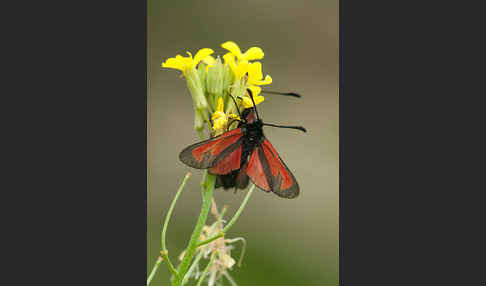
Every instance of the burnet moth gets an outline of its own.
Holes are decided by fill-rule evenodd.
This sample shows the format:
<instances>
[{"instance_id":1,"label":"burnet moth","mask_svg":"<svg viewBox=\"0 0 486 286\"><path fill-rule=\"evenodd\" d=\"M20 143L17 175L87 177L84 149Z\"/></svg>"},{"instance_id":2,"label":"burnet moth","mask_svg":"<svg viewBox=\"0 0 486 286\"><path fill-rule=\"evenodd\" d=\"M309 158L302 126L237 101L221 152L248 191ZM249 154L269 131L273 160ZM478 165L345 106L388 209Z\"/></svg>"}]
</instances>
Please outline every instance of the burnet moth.
<instances>
[{"instance_id":1,"label":"burnet moth","mask_svg":"<svg viewBox=\"0 0 486 286\"><path fill-rule=\"evenodd\" d=\"M236 180L238 176L240 169L236 169L238 170L234 170L227 174L217 176L215 184L215 188L223 187L224 191L233 188L236 194L237 189L245 189L248 185L249 181L249 177L245 176L243 181L242 181L237 184ZM254 113L253 108L247 108L242 111L242 117L247 120L243 122L239 122L237 127L240 128L247 122L250 123L254 121L255 117ZM265 90L260 91L266 94L274 94L286 96L290 96L300 98L301 96L300 94L293 92L280 92ZM228 129L231 125L231 121L228 125Z\"/></svg>"},{"instance_id":2,"label":"burnet moth","mask_svg":"<svg viewBox=\"0 0 486 286\"><path fill-rule=\"evenodd\" d=\"M258 187L267 192L271 191L280 197L287 198L296 198L300 192L298 184L294 176L280 157L270 142L263 133L263 126L296 129L306 133L306 129L300 126L284 126L264 123L260 118L254 102L252 92L247 89L253 104L252 108L244 110L242 115L238 109L241 120L236 128L220 135L192 145L184 149L179 156L180 160L188 166L199 169L207 169L210 174L219 175L220 185L243 189L247 186L250 180Z\"/></svg>"}]
</instances>

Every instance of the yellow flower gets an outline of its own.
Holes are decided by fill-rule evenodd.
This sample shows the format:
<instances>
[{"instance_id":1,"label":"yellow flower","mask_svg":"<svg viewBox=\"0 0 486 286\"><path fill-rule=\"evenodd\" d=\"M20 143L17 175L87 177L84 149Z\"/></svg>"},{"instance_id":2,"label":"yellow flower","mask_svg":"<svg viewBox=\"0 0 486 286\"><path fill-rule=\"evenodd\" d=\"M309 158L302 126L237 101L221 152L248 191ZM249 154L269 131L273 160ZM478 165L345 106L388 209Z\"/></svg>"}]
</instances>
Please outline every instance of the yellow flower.
<instances>
[{"instance_id":1,"label":"yellow flower","mask_svg":"<svg viewBox=\"0 0 486 286\"><path fill-rule=\"evenodd\" d=\"M224 105L222 97L219 97L216 111L212 114L211 118L213 122L213 129L214 131L218 131L223 130L226 126L228 122L228 119L233 119L240 120L240 119L237 115L233 114L226 115L224 112Z\"/></svg>"},{"instance_id":2,"label":"yellow flower","mask_svg":"<svg viewBox=\"0 0 486 286\"><path fill-rule=\"evenodd\" d=\"M225 61L230 67L234 74L236 79L239 80L239 79L243 78L248 71L249 64L247 60L243 60L238 62L238 64L236 64L234 55L230 53L228 53L223 56L223 58Z\"/></svg>"},{"instance_id":3,"label":"yellow flower","mask_svg":"<svg viewBox=\"0 0 486 286\"><path fill-rule=\"evenodd\" d=\"M272 79L270 75L266 75L265 79L263 79L262 66L260 62L249 63L248 61L244 60L240 62L236 63L234 59L234 55L229 53L223 56L225 61L230 67L235 75L236 78L239 79L243 78L246 74L248 75L247 82L251 85L266 85L272 83ZM258 93L262 90L260 89Z\"/></svg>"},{"instance_id":4,"label":"yellow flower","mask_svg":"<svg viewBox=\"0 0 486 286\"><path fill-rule=\"evenodd\" d=\"M221 45L223 48L229 51L235 56L238 58L238 62L244 60L248 61L253 60L261 59L265 56L261 48L257 47L252 47L249 49L244 53L242 53L238 45L235 43L231 41L227 41Z\"/></svg>"},{"instance_id":5,"label":"yellow flower","mask_svg":"<svg viewBox=\"0 0 486 286\"><path fill-rule=\"evenodd\" d=\"M264 85L271 84L272 82L272 78L268 75L267 74L264 80L263 79L262 66L260 62L253 62L255 63L250 63L248 66L248 83L252 85Z\"/></svg>"},{"instance_id":6,"label":"yellow flower","mask_svg":"<svg viewBox=\"0 0 486 286\"><path fill-rule=\"evenodd\" d=\"M256 106L257 105L264 101L264 98L265 97L257 95L260 93L261 89L260 87L254 86L250 86L249 88L252 92L253 98L255 102ZM244 108L249 108L253 107L253 103L250 97L247 92L247 96L243 97L242 100L242 104Z\"/></svg>"},{"instance_id":7,"label":"yellow flower","mask_svg":"<svg viewBox=\"0 0 486 286\"><path fill-rule=\"evenodd\" d=\"M170 58L165 61L161 66L165 68L171 68L180 70L186 73L186 71L190 70L195 68L199 62L206 58L214 52L212 49L207 48L203 48L197 52L194 58L193 58L191 53L187 51L188 57L183 57L180 55L176 55L176 57Z\"/></svg>"},{"instance_id":8,"label":"yellow flower","mask_svg":"<svg viewBox=\"0 0 486 286\"><path fill-rule=\"evenodd\" d=\"M206 64L206 73L210 67L213 67L216 62L216 59L210 55L207 56L201 61Z\"/></svg>"},{"instance_id":9,"label":"yellow flower","mask_svg":"<svg viewBox=\"0 0 486 286\"><path fill-rule=\"evenodd\" d=\"M202 59L203 62L209 66L215 65L214 64L216 61L214 57L210 55L209 55Z\"/></svg>"},{"instance_id":10,"label":"yellow flower","mask_svg":"<svg viewBox=\"0 0 486 286\"><path fill-rule=\"evenodd\" d=\"M254 98L255 97L259 95L261 91L261 87L252 85L248 87L251 91Z\"/></svg>"}]
</instances>

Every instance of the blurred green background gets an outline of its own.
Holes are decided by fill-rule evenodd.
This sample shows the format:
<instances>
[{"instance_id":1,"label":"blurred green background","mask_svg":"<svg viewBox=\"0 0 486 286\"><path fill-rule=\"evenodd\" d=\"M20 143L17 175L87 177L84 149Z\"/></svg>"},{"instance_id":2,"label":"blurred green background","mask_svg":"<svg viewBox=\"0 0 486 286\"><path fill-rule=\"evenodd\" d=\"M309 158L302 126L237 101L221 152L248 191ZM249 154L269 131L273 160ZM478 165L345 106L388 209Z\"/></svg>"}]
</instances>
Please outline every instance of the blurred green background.
<instances>
[{"instance_id":1,"label":"blurred green background","mask_svg":"<svg viewBox=\"0 0 486 286\"><path fill-rule=\"evenodd\" d=\"M160 234L163 220L173 197L185 174L190 169L179 161L178 154L185 147L199 140L193 128L193 115L192 100L179 71L160 68L161 61L187 51L194 53L201 48L212 48L217 56L226 53L220 46L224 41L234 41L245 51L252 46L262 47L266 55L262 61L264 74L270 74L274 81L267 90L300 92L302 99L265 94L265 101L258 107L264 121L276 124L304 125L309 133L266 127L265 133L297 178L301 189L300 197L291 200L279 198L274 194L256 190L239 219L227 235L228 238L243 237L248 241L242 268L234 266L231 274L239 286L248 285L338 285L338 255L339 251L338 210L338 0L310 1L186 1L165 1L149 0L147 16L148 146L147 251L147 272L151 270L160 249ZM201 171L194 171L176 206L168 230L167 239L169 254L173 261L186 246L200 210L201 201L200 190ZM243 199L245 192L225 192L219 189L214 192L218 206L229 205L226 219L230 218ZM168 285L169 272L163 263L151 285ZM241 247L239 243L232 254L236 260L239 256ZM210 214L208 223L214 220Z\"/></svg>"}]
</instances>

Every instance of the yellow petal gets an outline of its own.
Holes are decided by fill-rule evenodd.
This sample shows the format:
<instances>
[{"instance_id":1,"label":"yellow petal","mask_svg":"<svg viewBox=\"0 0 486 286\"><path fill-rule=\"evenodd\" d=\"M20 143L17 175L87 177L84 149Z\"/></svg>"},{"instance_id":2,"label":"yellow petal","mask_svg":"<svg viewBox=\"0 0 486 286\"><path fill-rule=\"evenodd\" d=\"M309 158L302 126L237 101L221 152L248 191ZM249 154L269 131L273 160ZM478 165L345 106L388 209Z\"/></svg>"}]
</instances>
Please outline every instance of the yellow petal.
<instances>
[{"instance_id":1,"label":"yellow petal","mask_svg":"<svg viewBox=\"0 0 486 286\"><path fill-rule=\"evenodd\" d=\"M202 48L204 49L199 50L196 54L193 61L193 65L194 67L202 60L213 53L214 52L212 49L206 48Z\"/></svg>"},{"instance_id":2,"label":"yellow petal","mask_svg":"<svg viewBox=\"0 0 486 286\"><path fill-rule=\"evenodd\" d=\"M270 84L272 83L272 79L268 74L263 81L261 80L256 81L252 81L251 83L257 85L265 85Z\"/></svg>"},{"instance_id":3,"label":"yellow petal","mask_svg":"<svg viewBox=\"0 0 486 286\"><path fill-rule=\"evenodd\" d=\"M239 121L241 121L240 117L238 115L234 114L232 114L232 113L228 115L228 118L231 119L235 119Z\"/></svg>"},{"instance_id":4,"label":"yellow petal","mask_svg":"<svg viewBox=\"0 0 486 286\"><path fill-rule=\"evenodd\" d=\"M253 96L255 97L259 95L261 91L261 88L259 86L255 86L253 85L248 87L251 91Z\"/></svg>"},{"instance_id":5,"label":"yellow petal","mask_svg":"<svg viewBox=\"0 0 486 286\"><path fill-rule=\"evenodd\" d=\"M262 49L258 47L251 47L250 49L245 52L242 56L242 59L250 60L254 60L261 59L264 57L264 54Z\"/></svg>"},{"instance_id":6,"label":"yellow petal","mask_svg":"<svg viewBox=\"0 0 486 286\"><path fill-rule=\"evenodd\" d=\"M234 57L234 55L230 53L226 53L223 57L225 61L230 67L235 75L236 79L240 79L247 73L249 64L248 65L248 61L244 60L238 63L238 66L236 63Z\"/></svg>"},{"instance_id":7,"label":"yellow petal","mask_svg":"<svg viewBox=\"0 0 486 286\"><path fill-rule=\"evenodd\" d=\"M234 54L238 59L242 56L241 50L240 49L237 44L231 41L228 41L224 43L220 46Z\"/></svg>"},{"instance_id":8,"label":"yellow petal","mask_svg":"<svg viewBox=\"0 0 486 286\"><path fill-rule=\"evenodd\" d=\"M227 124L227 120L226 116L224 116L213 120L213 128L214 130L218 130L223 129L226 124Z\"/></svg>"},{"instance_id":9,"label":"yellow petal","mask_svg":"<svg viewBox=\"0 0 486 286\"><path fill-rule=\"evenodd\" d=\"M253 107L253 103L250 97L243 97L242 104L244 107L245 108L249 108ZM253 96L256 106L257 105L264 101L264 97L262 96Z\"/></svg>"},{"instance_id":10,"label":"yellow petal","mask_svg":"<svg viewBox=\"0 0 486 286\"><path fill-rule=\"evenodd\" d=\"M236 62L234 60L234 55L231 53L230 52L226 53L224 56L223 54L223 58L225 63L226 64L230 65L230 62L234 62L232 63Z\"/></svg>"},{"instance_id":11,"label":"yellow petal","mask_svg":"<svg viewBox=\"0 0 486 286\"><path fill-rule=\"evenodd\" d=\"M248 67L248 82L260 80L263 78L262 67L261 63L259 62L252 62L254 63L250 63Z\"/></svg>"},{"instance_id":12,"label":"yellow petal","mask_svg":"<svg viewBox=\"0 0 486 286\"><path fill-rule=\"evenodd\" d=\"M223 120L226 116L227 115L223 112L217 111L213 113L211 117L212 121L215 122L215 121L220 119L223 118Z\"/></svg>"},{"instance_id":13,"label":"yellow petal","mask_svg":"<svg viewBox=\"0 0 486 286\"><path fill-rule=\"evenodd\" d=\"M204 57L202 61L209 66L213 66L214 65L216 61L215 58L210 55L206 56L205 59Z\"/></svg>"},{"instance_id":14,"label":"yellow petal","mask_svg":"<svg viewBox=\"0 0 486 286\"><path fill-rule=\"evenodd\" d=\"M233 72L235 73L236 68L237 70L236 63L234 57L235 56L231 53L228 53L224 55L223 58L226 64L228 64Z\"/></svg>"},{"instance_id":15,"label":"yellow petal","mask_svg":"<svg viewBox=\"0 0 486 286\"><path fill-rule=\"evenodd\" d=\"M255 104L257 105L264 101L264 97L262 96L257 96L255 97L254 98Z\"/></svg>"},{"instance_id":16,"label":"yellow petal","mask_svg":"<svg viewBox=\"0 0 486 286\"><path fill-rule=\"evenodd\" d=\"M249 65L248 61L244 60L238 62L238 70L236 74L235 72L235 76L239 79L240 79L244 76L245 76L248 71L248 67Z\"/></svg>"},{"instance_id":17,"label":"yellow petal","mask_svg":"<svg viewBox=\"0 0 486 286\"><path fill-rule=\"evenodd\" d=\"M217 111L222 112L224 112L224 103L222 97L220 97L218 98Z\"/></svg>"},{"instance_id":18,"label":"yellow petal","mask_svg":"<svg viewBox=\"0 0 486 286\"><path fill-rule=\"evenodd\" d=\"M174 57L167 59L163 64L162 62L162 67L167 68L171 68L181 70L183 71L187 61L184 59L187 59L181 56L182 55L177 55L174 59Z\"/></svg>"}]
</instances>

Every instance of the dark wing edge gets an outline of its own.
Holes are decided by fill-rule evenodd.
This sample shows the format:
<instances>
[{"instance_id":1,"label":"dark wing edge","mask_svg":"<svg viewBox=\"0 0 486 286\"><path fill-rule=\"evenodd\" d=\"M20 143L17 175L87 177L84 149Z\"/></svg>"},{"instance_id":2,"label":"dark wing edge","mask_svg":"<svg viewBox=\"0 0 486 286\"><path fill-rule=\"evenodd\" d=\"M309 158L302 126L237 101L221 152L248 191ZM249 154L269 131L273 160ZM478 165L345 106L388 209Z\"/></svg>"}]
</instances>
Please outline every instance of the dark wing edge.
<instances>
[{"instance_id":1,"label":"dark wing edge","mask_svg":"<svg viewBox=\"0 0 486 286\"><path fill-rule=\"evenodd\" d=\"M258 154L267 180L271 190L273 192L280 197L285 198L294 198L298 196L300 192L299 186L295 177L283 160L281 158L268 139L264 138L262 143L257 146Z\"/></svg>"}]
</instances>

